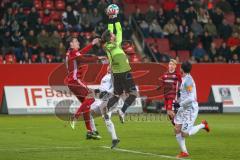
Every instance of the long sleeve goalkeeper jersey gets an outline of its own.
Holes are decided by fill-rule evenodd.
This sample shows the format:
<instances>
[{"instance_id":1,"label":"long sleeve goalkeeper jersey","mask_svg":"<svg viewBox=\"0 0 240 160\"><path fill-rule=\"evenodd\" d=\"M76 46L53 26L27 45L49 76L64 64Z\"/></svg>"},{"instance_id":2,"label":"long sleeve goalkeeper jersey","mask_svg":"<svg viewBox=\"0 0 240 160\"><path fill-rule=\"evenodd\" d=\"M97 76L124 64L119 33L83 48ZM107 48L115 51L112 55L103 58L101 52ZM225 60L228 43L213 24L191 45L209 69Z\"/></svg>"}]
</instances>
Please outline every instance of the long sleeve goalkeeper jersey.
<instances>
[{"instance_id":1,"label":"long sleeve goalkeeper jersey","mask_svg":"<svg viewBox=\"0 0 240 160\"><path fill-rule=\"evenodd\" d=\"M118 21L114 22L108 23L108 30L110 30L113 34L114 30L114 26L116 30L116 38L114 42L107 42L104 46L104 50L106 51L111 67L113 73L123 73L131 70L128 59L121 46L122 40L122 28L120 22Z\"/></svg>"}]
</instances>

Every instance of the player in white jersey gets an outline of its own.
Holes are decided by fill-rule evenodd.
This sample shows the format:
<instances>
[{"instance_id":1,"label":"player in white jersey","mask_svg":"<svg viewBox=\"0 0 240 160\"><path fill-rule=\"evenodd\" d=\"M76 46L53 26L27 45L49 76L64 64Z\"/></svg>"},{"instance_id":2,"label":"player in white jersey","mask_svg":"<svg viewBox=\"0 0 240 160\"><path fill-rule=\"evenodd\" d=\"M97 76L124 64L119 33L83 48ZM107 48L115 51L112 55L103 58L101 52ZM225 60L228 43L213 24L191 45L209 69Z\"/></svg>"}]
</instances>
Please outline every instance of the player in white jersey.
<instances>
[{"instance_id":1,"label":"player in white jersey","mask_svg":"<svg viewBox=\"0 0 240 160\"><path fill-rule=\"evenodd\" d=\"M176 138L179 145L181 149L181 151L179 155L177 155L177 158L186 157L190 156L189 155L185 144L185 137L194 135L195 134L201 129L205 129L208 133L210 130L208 124L206 120L203 120L201 124L194 126L194 123L198 115L198 111L199 111L197 99L196 88L195 82L190 74L192 66L190 62L185 62L181 64L182 79L182 83L180 87L180 97L178 101L180 106L180 107L174 119L175 124L175 128Z\"/></svg>"},{"instance_id":2,"label":"player in white jersey","mask_svg":"<svg viewBox=\"0 0 240 160\"><path fill-rule=\"evenodd\" d=\"M111 70L109 66L108 68L108 73L102 78L101 83L99 88L100 92L99 99L95 99L95 101L91 106L91 111L92 111L97 114L101 114L103 118L105 123L108 130L111 135L112 139L112 144L111 148L113 149L120 141L117 136L113 122L111 120L111 112L108 112L107 105L108 102L111 97L112 97L113 93L113 88ZM91 120L91 122L93 130L96 130L96 128L93 120Z\"/></svg>"}]
</instances>

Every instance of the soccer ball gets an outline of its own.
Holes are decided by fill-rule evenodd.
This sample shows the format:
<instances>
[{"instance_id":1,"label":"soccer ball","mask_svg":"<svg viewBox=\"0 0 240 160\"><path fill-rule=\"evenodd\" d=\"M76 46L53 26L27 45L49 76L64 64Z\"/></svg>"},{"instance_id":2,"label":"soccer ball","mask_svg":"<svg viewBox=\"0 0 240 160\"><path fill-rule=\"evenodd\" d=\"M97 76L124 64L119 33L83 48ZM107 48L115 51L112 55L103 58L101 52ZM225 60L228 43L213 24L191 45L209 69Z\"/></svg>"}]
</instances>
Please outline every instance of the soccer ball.
<instances>
[{"instance_id":1,"label":"soccer ball","mask_svg":"<svg viewBox=\"0 0 240 160\"><path fill-rule=\"evenodd\" d=\"M108 16L113 15L117 15L119 12L119 7L115 4L111 4L107 7L106 12Z\"/></svg>"}]
</instances>

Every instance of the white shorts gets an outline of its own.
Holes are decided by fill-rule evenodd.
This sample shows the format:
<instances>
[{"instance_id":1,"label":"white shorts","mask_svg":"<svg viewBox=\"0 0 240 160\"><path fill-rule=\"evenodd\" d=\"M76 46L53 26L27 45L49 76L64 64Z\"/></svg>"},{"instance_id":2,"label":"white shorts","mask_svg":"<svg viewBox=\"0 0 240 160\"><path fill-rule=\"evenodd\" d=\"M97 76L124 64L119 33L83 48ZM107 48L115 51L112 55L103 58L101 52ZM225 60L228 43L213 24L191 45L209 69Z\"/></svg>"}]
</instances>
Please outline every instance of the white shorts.
<instances>
[{"instance_id":1,"label":"white shorts","mask_svg":"<svg viewBox=\"0 0 240 160\"><path fill-rule=\"evenodd\" d=\"M182 124L182 127L181 131L185 133L188 133L190 129L194 126L195 121L198 115L198 111L199 111L198 107L189 107L188 109L184 109L181 107L180 107L175 117L174 118L174 123L177 124Z\"/></svg>"}]
</instances>

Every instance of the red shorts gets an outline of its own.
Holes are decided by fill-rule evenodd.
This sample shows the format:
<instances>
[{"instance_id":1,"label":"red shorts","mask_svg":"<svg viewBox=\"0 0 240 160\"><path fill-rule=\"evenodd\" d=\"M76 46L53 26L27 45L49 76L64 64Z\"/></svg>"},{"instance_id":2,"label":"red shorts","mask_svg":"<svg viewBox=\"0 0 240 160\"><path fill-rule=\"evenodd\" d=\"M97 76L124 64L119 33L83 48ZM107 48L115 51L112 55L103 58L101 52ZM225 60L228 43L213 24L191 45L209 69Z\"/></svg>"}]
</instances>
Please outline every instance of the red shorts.
<instances>
[{"instance_id":1,"label":"red shorts","mask_svg":"<svg viewBox=\"0 0 240 160\"><path fill-rule=\"evenodd\" d=\"M171 99L167 99L167 101L165 98L164 102L164 106L166 110L172 110L173 111L174 110L173 105L173 104L175 100Z\"/></svg>"},{"instance_id":2,"label":"red shorts","mask_svg":"<svg viewBox=\"0 0 240 160\"><path fill-rule=\"evenodd\" d=\"M79 80L70 80L72 81L68 81L67 84L68 87L78 99L82 102L83 102L84 98L89 94L89 90L85 84L84 84Z\"/></svg>"}]
</instances>

